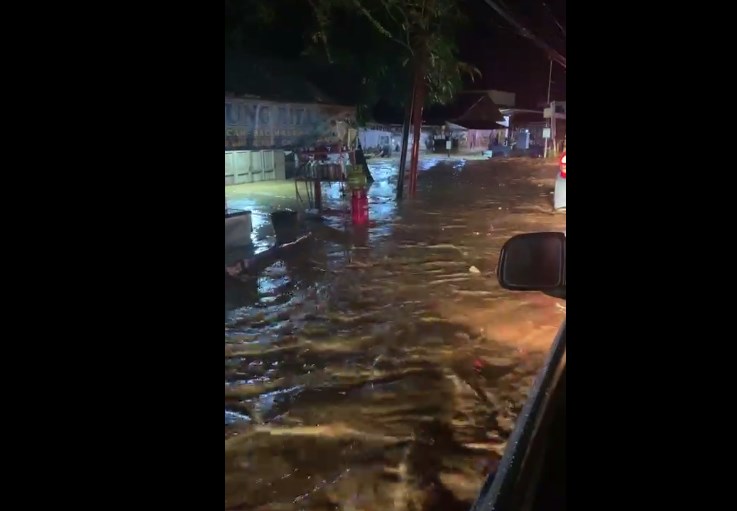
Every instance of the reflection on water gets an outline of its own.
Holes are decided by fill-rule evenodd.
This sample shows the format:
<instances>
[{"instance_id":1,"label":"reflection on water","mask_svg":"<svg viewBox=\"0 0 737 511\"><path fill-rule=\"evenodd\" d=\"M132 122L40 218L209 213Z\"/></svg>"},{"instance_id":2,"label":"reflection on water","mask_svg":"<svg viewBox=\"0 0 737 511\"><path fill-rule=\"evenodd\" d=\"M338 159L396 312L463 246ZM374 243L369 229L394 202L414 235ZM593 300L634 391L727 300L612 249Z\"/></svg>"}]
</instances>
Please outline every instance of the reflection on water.
<instances>
[{"instance_id":1,"label":"reflection on water","mask_svg":"<svg viewBox=\"0 0 737 511\"><path fill-rule=\"evenodd\" d=\"M303 252L267 268L259 277L245 280L226 279L225 370L225 492L227 509L280 510L467 510L489 468L499 458L534 377L565 311L555 300L541 295L508 293L499 288L493 273L501 243L516 233L538 230L564 230L565 217L549 213L553 169L530 163L453 162L424 160L416 199L395 204L396 162L371 164L376 181L369 191L371 224L353 233L339 186L326 187L324 195L330 215ZM260 236L266 245L271 240L267 225Z\"/></svg>"}]
</instances>

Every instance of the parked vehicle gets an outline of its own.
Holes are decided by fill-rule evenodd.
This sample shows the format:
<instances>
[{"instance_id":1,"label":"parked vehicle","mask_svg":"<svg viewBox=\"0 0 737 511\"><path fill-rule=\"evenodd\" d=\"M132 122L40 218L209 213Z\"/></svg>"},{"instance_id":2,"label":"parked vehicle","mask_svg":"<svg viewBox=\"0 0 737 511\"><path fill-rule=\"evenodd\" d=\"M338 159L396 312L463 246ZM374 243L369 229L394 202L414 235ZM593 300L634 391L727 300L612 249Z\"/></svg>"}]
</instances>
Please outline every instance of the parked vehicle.
<instances>
[{"instance_id":1,"label":"parked vehicle","mask_svg":"<svg viewBox=\"0 0 737 511\"><path fill-rule=\"evenodd\" d=\"M489 475L471 511L566 511L566 325L564 320L558 332L545 364L536 381L518 420L497 470ZM508 240L502 249L497 270L498 280L503 288L515 291L539 291L565 300L566 290L566 235L557 231L517 235Z\"/></svg>"},{"instance_id":2,"label":"parked vehicle","mask_svg":"<svg viewBox=\"0 0 737 511\"><path fill-rule=\"evenodd\" d=\"M557 211L565 211L566 207L566 152L564 151L560 157L559 162L559 172L556 180L554 194L554 209Z\"/></svg>"}]
</instances>

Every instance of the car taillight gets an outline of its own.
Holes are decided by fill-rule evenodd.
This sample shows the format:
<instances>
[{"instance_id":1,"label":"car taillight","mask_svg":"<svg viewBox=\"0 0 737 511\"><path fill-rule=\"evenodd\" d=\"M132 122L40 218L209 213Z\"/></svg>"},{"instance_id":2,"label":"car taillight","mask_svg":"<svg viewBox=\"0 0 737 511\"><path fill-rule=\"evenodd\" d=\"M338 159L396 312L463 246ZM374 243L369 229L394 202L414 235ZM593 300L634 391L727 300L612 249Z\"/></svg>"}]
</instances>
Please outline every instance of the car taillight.
<instances>
[{"instance_id":1,"label":"car taillight","mask_svg":"<svg viewBox=\"0 0 737 511\"><path fill-rule=\"evenodd\" d=\"M560 176L564 178L566 177L566 153L564 153L561 158L560 161Z\"/></svg>"}]
</instances>

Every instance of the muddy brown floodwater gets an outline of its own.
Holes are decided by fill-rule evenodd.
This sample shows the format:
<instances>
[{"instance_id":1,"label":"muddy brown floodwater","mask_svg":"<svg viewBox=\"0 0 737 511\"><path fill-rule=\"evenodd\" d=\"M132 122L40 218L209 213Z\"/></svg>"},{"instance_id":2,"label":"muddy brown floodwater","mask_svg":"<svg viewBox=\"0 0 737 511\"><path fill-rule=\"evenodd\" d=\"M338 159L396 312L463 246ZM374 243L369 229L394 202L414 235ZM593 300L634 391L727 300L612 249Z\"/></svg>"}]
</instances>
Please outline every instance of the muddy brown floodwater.
<instances>
[{"instance_id":1,"label":"muddy brown floodwater","mask_svg":"<svg viewBox=\"0 0 737 511\"><path fill-rule=\"evenodd\" d=\"M514 234L539 230L565 230L565 215L551 213L552 190L556 167L536 160L455 161L424 159L418 185L418 198L395 204L396 162L376 162L371 165L376 180L370 192L370 228L351 232L337 185L324 191L332 213L323 227L315 226L314 239L302 254L271 266L257 278L226 281L225 362L225 509L284 511L464 511L469 508L490 468L500 459L506 441L565 312L564 303L539 294L511 293L500 288L493 273L502 243Z\"/></svg>"}]
</instances>

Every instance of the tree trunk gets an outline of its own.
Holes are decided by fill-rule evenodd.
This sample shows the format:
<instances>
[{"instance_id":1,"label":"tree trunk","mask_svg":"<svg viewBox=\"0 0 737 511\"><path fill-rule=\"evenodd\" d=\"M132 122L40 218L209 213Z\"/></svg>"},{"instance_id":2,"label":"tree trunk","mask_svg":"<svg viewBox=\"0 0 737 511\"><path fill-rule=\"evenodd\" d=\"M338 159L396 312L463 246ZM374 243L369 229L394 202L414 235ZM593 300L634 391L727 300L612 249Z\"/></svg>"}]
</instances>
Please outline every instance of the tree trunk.
<instances>
[{"instance_id":1,"label":"tree trunk","mask_svg":"<svg viewBox=\"0 0 737 511\"><path fill-rule=\"evenodd\" d=\"M413 103L415 95L415 84L414 80L410 80L410 89L405 107L404 121L403 125L402 138L400 149L399 173L398 177L396 198L400 201L403 197L403 194L407 156L409 134L411 121L412 117Z\"/></svg>"},{"instance_id":2,"label":"tree trunk","mask_svg":"<svg viewBox=\"0 0 737 511\"><path fill-rule=\"evenodd\" d=\"M421 136L421 132L422 116L425 94L424 73L421 58L417 62L414 80L415 84L414 87L415 92L413 102L412 122L413 128L413 144L410 167L410 195L414 198L416 191L418 172L418 165Z\"/></svg>"}]
</instances>

